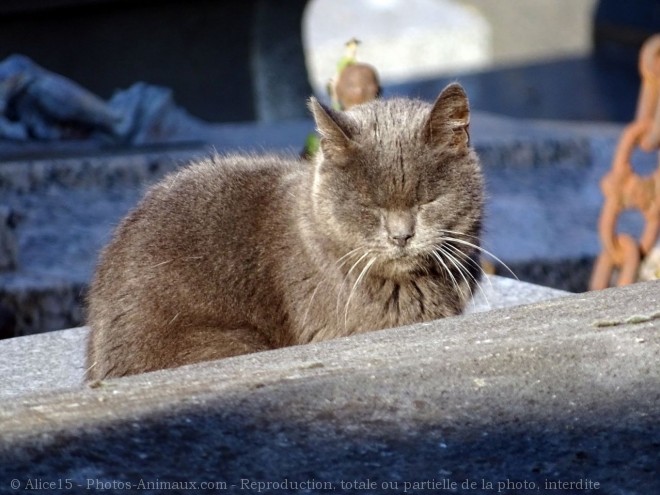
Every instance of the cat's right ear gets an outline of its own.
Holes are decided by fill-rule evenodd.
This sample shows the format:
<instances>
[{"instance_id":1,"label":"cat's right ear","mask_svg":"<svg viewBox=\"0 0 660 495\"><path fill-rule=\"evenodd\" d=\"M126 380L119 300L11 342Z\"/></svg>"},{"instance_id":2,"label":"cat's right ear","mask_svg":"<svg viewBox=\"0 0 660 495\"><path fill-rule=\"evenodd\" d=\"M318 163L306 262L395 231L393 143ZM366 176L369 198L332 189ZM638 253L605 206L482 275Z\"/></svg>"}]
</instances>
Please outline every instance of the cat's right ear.
<instances>
[{"instance_id":1,"label":"cat's right ear","mask_svg":"<svg viewBox=\"0 0 660 495\"><path fill-rule=\"evenodd\" d=\"M320 103L315 97L311 97L309 101L308 106L312 113L316 124L317 131L321 137L320 146L325 158L338 158L346 154L354 144L350 136L350 126L346 121L345 117L339 112L333 110Z\"/></svg>"}]
</instances>

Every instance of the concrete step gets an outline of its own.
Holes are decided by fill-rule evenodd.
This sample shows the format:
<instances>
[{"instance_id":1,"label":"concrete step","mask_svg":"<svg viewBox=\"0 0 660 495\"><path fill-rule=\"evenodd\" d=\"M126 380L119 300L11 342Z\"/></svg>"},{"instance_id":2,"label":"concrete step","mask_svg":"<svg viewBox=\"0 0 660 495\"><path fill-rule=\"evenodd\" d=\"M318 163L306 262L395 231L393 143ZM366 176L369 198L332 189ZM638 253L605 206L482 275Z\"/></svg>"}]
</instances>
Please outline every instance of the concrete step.
<instances>
[{"instance_id":1,"label":"concrete step","mask_svg":"<svg viewBox=\"0 0 660 495\"><path fill-rule=\"evenodd\" d=\"M569 296L427 323L102 382L92 389L72 382L29 388L35 374L23 376L23 388L0 403L0 490L34 488L36 483L63 483L59 491L76 492L86 488L118 490L151 486L154 492L212 481L214 489L232 493L290 491L348 493L360 488L364 493L437 493L441 492L510 493L587 492L648 494L660 492L657 467L660 463L660 366L660 282L654 281L622 288ZM0 343L4 376L10 376L30 358L43 377L58 373L80 358L80 342L84 329L16 339ZM80 365L72 365L64 374L80 374Z\"/></svg>"}]
</instances>

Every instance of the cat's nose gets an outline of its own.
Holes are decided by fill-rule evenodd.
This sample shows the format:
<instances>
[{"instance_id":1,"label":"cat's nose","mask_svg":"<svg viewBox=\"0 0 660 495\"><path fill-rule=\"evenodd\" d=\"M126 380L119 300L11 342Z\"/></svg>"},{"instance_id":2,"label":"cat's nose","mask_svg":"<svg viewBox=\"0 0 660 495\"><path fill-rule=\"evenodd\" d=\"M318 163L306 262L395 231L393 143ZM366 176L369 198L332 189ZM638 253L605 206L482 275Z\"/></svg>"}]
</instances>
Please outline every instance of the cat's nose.
<instances>
[{"instance_id":1,"label":"cat's nose","mask_svg":"<svg viewBox=\"0 0 660 495\"><path fill-rule=\"evenodd\" d=\"M399 233L391 235L390 236L390 240L396 245L400 247L405 247L409 240L410 239L412 238L414 234L410 232L405 232L403 233Z\"/></svg>"},{"instance_id":2,"label":"cat's nose","mask_svg":"<svg viewBox=\"0 0 660 495\"><path fill-rule=\"evenodd\" d=\"M416 221L415 214L409 210L389 210L384 217L385 227L390 242L399 247L405 247L409 242L415 233L415 227Z\"/></svg>"}]
</instances>

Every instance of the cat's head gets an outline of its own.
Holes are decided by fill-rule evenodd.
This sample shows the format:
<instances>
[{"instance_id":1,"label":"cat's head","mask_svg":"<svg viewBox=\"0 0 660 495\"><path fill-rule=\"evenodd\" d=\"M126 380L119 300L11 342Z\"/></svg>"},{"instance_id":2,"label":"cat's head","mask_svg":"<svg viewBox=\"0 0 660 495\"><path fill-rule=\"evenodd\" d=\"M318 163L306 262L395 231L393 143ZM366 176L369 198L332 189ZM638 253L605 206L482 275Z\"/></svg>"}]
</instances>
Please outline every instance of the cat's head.
<instances>
[{"instance_id":1,"label":"cat's head","mask_svg":"<svg viewBox=\"0 0 660 495\"><path fill-rule=\"evenodd\" d=\"M333 111L312 98L310 104L321 139L319 152L316 158L312 198L315 221L334 247L335 254L346 255L347 267L363 256L362 263L372 261L372 270L385 270L393 273L411 270L435 258L442 245L454 258L460 255L451 249L466 251L467 244L457 242L449 248L446 239L455 238L478 245L483 205L483 179L478 160L469 143L469 108L466 94L460 85L452 84L443 90L433 105L417 100L396 99L379 100L355 107L345 112Z\"/></svg>"}]
</instances>

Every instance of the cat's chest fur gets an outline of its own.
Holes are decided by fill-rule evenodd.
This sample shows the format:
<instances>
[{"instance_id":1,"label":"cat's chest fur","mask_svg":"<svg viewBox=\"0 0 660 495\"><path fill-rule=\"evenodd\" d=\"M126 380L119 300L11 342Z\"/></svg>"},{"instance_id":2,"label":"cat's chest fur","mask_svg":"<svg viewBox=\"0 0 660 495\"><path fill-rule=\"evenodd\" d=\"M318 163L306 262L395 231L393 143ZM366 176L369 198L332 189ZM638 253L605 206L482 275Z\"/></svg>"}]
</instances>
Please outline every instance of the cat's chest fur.
<instances>
[{"instance_id":1,"label":"cat's chest fur","mask_svg":"<svg viewBox=\"0 0 660 495\"><path fill-rule=\"evenodd\" d=\"M450 287L445 287L443 279L438 279L432 276L418 275L405 279L394 280L377 277L358 280L359 274L353 277L340 273L333 277L326 274L308 278L307 282L316 281L315 285L305 284L304 296L297 300L294 304L295 317L290 320L300 343L320 341L372 330L401 326L413 323L426 321L456 314L461 308L460 298L452 296Z\"/></svg>"}]
</instances>

